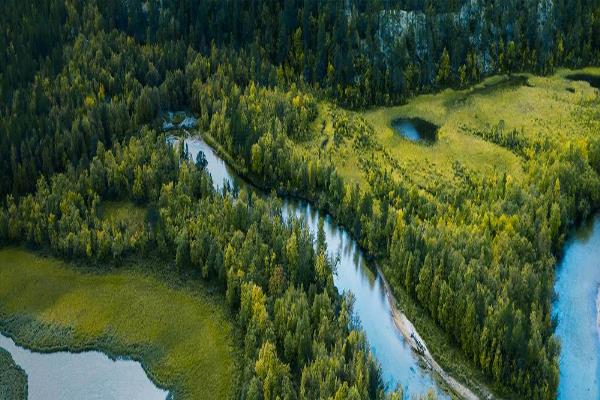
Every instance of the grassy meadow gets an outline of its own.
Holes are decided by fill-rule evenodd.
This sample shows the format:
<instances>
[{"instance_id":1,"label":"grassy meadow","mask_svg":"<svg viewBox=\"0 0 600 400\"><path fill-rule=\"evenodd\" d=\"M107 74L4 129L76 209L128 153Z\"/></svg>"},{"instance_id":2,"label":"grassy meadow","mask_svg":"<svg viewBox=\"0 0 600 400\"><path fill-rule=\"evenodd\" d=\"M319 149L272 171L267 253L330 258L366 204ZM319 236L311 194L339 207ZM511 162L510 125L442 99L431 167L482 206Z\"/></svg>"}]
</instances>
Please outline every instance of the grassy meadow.
<instances>
[{"instance_id":1,"label":"grassy meadow","mask_svg":"<svg viewBox=\"0 0 600 400\"><path fill-rule=\"evenodd\" d=\"M404 105L371 109L360 112L343 111L328 103L320 103L318 122L319 132L314 139L302 144L308 155L319 153L331 158L347 181L365 184L365 171L361 169L361 158L374 160L380 168L388 170L397 179L408 179L426 190L441 180L450 184L454 178L453 165L457 162L472 171L481 174L505 173L518 180L523 174L522 161L518 155L508 149L483 139L471 132L492 129L501 124L505 131L515 130L529 140L556 140L589 136L591 129L600 129L597 104L598 90L585 81L570 81L567 76L576 72L600 76L600 68L588 68L583 70L574 71L563 69L548 78L525 74L489 77L480 84L464 90L447 89L438 93L417 96ZM375 140L384 151L352 148L349 141L342 145L334 146L331 112L345 112L352 117L361 117L373 127ZM419 118L435 124L439 127L437 141L431 145L412 142L399 135L392 127L392 121L400 118ZM395 166L390 165L390 160L394 161Z\"/></svg>"},{"instance_id":2,"label":"grassy meadow","mask_svg":"<svg viewBox=\"0 0 600 400\"><path fill-rule=\"evenodd\" d=\"M113 356L127 356L141 361L149 375L161 386L169 389L178 399L221 399L231 397L235 374L232 326L226 311L217 298L199 284L170 285L155 277L143 274L134 268L105 273L84 273L56 259L43 257L19 248L0 249L0 330L13 336L17 343L38 351L54 351L61 350L80 351L96 349Z\"/></svg>"}]
</instances>

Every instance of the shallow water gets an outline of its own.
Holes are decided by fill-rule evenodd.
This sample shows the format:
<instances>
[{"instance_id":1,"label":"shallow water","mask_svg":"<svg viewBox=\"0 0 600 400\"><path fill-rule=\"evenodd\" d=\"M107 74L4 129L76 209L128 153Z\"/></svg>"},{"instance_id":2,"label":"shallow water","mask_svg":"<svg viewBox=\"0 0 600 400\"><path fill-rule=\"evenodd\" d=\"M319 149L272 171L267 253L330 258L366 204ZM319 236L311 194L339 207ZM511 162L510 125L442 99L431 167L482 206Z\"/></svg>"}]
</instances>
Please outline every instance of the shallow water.
<instances>
[{"instance_id":1,"label":"shallow water","mask_svg":"<svg viewBox=\"0 0 600 400\"><path fill-rule=\"evenodd\" d=\"M417 357L396 327L391 314L391 308L385 293L382 281L367 266L364 255L356 243L344 229L335 224L331 218L320 213L307 202L282 199L284 216L293 215L305 219L312 232L316 234L320 217L324 219L324 227L329 255L340 257L337 267L337 273L334 277L334 283L340 292L351 291L355 298L354 311L359 318L373 352L377 359L381 363L384 380L390 390L399 385L403 387L406 398L426 393L432 387L441 399L449 398L437 385L430 373L419 366ZM196 158L197 152L202 150L208 162L207 169L213 178L216 187L222 188L223 182L227 182L230 186L242 187L247 186L202 139L185 139L192 161Z\"/></svg>"},{"instance_id":2,"label":"shallow water","mask_svg":"<svg viewBox=\"0 0 600 400\"><path fill-rule=\"evenodd\" d=\"M163 400L168 398L168 392L155 386L145 373L140 363L129 360L111 360L105 354L95 351L80 353L59 352L51 353L36 353L16 345L13 340L0 334L0 346L8 351L16 363L28 374L28 400L46 400L50 399L71 400Z\"/></svg>"},{"instance_id":3,"label":"shallow water","mask_svg":"<svg viewBox=\"0 0 600 400\"><path fill-rule=\"evenodd\" d=\"M411 141L415 142L434 143L437 137L437 126L427 121L416 118L406 119L402 118L392 121L392 127L398 134Z\"/></svg>"},{"instance_id":4,"label":"shallow water","mask_svg":"<svg viewBox=\"0 0 600 400\"><path fill-rule=\"evenodd\" d=\"M600 399L600 343L598 321L597 299L600 282L600 216L597 216L592 223L581 228L566 245L564 255L558 267L555 288L557 299L553 305L553 314L559 319L556 333L561 341L560 370L560 381L558 391L558 400L575 399Z\"/></svg>"}]
</instances>

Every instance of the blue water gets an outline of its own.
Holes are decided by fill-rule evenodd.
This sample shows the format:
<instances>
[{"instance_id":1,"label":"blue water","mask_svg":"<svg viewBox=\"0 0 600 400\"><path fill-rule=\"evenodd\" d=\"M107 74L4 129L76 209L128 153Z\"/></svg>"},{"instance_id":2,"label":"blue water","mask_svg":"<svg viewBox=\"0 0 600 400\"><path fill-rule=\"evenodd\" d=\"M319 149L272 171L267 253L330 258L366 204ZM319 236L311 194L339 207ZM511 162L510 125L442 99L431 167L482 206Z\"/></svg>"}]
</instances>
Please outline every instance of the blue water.
<instances>
[{"instance_id":1,"label":"blue water","mask_svg":"<svg viewBox=\"0 0 600 400\"><path fill-rule=\"evenodd\" d=\"M339 256L339 262L334 279L334 284L340 292L350 291L355 298L354 311L359 318L373 352L382 367L383 377L389 389L395 389L398 385L402 386L407 399L426 393L429 389L433 389L440 399L446 399L450 397L442 391L434 380L429 371L420 367L417 356L395 326L390 307L381 278L375 275L367 265L364 255L356 243L343 228L339 227L329 216L323 215L308 203L283 198L283 214L304 218L312 232L316 234L318 227L319 219L323 218L327 247L331 256ZM196 159L197 151L203 151L208 162L207 169L213 178L216 187L220 189L225 181L232 186L242 187L247 186L203 140L195 139L185 139L192 160Z\"/></svg>"},{"instance_id":2,"label":"blue water","mask_svg":"<svg viewBox=\"0 0 600 400\"><path fill-rule=\"evenodd\" d=\"M408 121L403 121L394 124L394 128L403 136L409 140L416 142L421 140L422 138L420 134L413 123Z\"/></svg>"},{"instance_id":3,"label":"blue water","mask_svg":"<svg viewBox=\"0 0 600 400\"><path fill-rule=\"evenodd\" d=\"M591 225L581 228L573 238L566 245L564 255L558 267L555 290L558 296L553 306L553 314L558 318L557 335L561 341L560 370L560 381L558 391L558 400L585 399L600 400L600 340L597 315L597 306L598 288L600 284L600 216L597 216Z\"/></svg>"},{"instance_id":4,"label":"blue water","mask_svg":"<svg viewBox=\"0 0 600 400\"><path fill-rule=\"evenodd\" d=\"M146 375L141 365L137 362L129 360L112 360L102 353L93 351L81 353L58 352L52 353L36 353L16 345L13 340L0 334L0 346L9 352L16 363L27 373L28 385L28 400L35 400L146 400L165 400L168 396L168 392L156 387Z\"/></svg>"}]
</instances>

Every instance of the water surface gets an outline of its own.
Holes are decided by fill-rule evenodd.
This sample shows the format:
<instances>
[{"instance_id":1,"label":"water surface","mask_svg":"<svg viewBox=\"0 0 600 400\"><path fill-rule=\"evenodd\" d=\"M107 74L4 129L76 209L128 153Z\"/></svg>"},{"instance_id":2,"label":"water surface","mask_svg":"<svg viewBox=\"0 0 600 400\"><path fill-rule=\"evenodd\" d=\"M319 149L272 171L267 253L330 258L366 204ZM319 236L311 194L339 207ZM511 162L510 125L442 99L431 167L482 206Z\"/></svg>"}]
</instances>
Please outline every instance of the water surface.
<instances>
[{"instance_id":1,"label":"water surface","mask_svg":"<svg viewBox=\"0 0 600 400\"><path fill-rule=\"evenodd\" d=\"M421 142L427 144L431 144L435 142L437 138L438 127L430 122L417 118L401 118L392 121L392 128L399 134L410 141L417 142Z\"/></svg>"},{"instance_id":2,"label":"water surface","mask_svg":"<svg viewBox=\"0 0 600 400\"><path fill-rule=\"evenodd\" d=\"M441 400L449 398L437 385L429 371L420 367L416 355L394 324L389 303L380 277L374 274L367 264L363 253L357 244L344 229L338 226L329 216L321 214L307 202L283 198L283 214L304 218L312 232L316 234L320 217L324 219L324 227L329 255L340 257L336 275L334 275L334 284L340 292L349 291L355 296L354 311L359 318L373 352L382 367L383 377L389 389L395 389L397 385L402 385L406 398L426 393L432 387ZM185 141L192 160L195 160L198 151L203 151L208 162L207 169L212 176L215 186L220 189L224 182L232 186L248 187L207 144L200 139L190 138Z\"/></svg>"},{"instance_id":3,"label":"water surface","mask_svg":"<svg viewBox=\"0 0 600 400\"><path fill-rule=\"evenodd\" d=\"M580 229L566 245L563 258L558 267L555 288L557 299L553 305L553 314L559 319L556 333L561 341L560 368L560 379L558 393L558 400L583 399L600 399L600 343L598 321L597 299L600 282L600 216L596 216L593 222Z\"/></svg>"},{"instance_id":4,"label":"water surface","mask_svg":"<svg viewBox=\"0 0 600 400\"><path fill-rule=\"evenodd\" d=\"M105 354L95 351L80 353L59 352L51 353L36 353L16 345L13 340L0 334L0 346L9 352L15 361L28 375L28 400L47 400L52 399L67 400L165 400L168 396L168 392L156 387L147 376L141 365L137 362L129 360L111 360Z\"/></svg>"}]
</instances>

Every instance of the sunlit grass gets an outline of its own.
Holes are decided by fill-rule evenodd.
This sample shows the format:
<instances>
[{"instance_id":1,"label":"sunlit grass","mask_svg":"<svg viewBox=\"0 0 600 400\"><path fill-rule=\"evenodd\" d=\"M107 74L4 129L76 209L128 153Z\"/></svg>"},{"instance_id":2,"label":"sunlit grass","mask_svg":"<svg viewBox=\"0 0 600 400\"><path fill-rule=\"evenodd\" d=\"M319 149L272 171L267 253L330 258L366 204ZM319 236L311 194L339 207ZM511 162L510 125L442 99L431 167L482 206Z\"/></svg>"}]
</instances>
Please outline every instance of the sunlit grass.
<instances>
[{"instance_id":1,"label":"sunlit grass","mask_svg":"<svg viewBox=\"0 0 600 400\"><path fill-rule=\"evenodd\" d=\"M3 329L15 334L19 343L42 351L63 348L74 350L98 349L112 355L123 355L142 360L152 377L162 386L171 389L182 398L195 399L226 398L230 397L234 380L234 368L231 332L232 326L222 305L199 285L174 288L152 277L133 270L96 274L83 273L60 261L35 255L22 249L9 248L0 250L0 313ZM38 329L40 325L53 329Z\"/></svg>"},{"instance_id":2,"label":"sunlit grass","mask_svg":"<svg viewBox=\"0 0 600 400\"><path fill-rule=\"evenodd\" d=\"M566 76L574 72L570 70L559 70L556 74L548 77L539 77L528 74L490 77L479 84L464 90L448 89L438 93L417 96L406 104L394 107L383 107L349 114L363 117L373 126L375 139L401 166L401 171L392 172L397 179L408 179L424 187L441 180L450 183L454 175L453 165L457 162L477 174L485 176L505 173L519 180L523 175L523 160L511 150L484 140L471 132L490 130L502 123L504 131L515 130L530 141L554 140L561 141L589 137L592 130L600 130L598 119L592 116L598 112L599 99L598 90L586 82L567 80ZM392 169L383 157L375 151L353 149L349 142L338 146L332 146L333 131L328 111L336 107L321 101L319 105L319 116L315 124L315 138L311 141L300 145L309 157L319 155L330 159L347 182L355 182L366 185L365 172L360 169L360 158L373 158L382 169ZM433 145L412 142L399 135L392 127L392 121L398 118L421 118L439 126L438 139ZM577 71L600 76L600 68L589 68Z\"/></svg>"}]
</instances>

